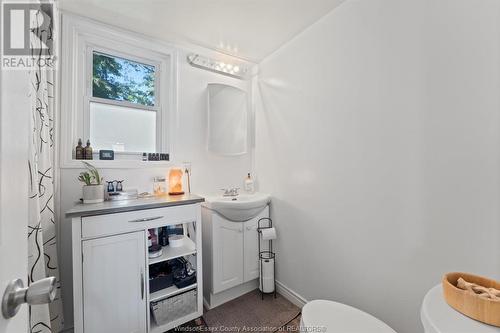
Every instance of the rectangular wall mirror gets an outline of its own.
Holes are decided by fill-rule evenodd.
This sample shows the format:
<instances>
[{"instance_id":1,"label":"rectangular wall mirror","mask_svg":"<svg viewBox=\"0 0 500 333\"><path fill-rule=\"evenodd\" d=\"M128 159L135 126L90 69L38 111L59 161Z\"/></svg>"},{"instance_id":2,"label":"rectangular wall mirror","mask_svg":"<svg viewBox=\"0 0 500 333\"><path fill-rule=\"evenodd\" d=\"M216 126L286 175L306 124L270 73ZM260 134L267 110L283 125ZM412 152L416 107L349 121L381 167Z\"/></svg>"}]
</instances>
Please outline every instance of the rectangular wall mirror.
<instances>
[{"instance_id":1,"label":"rectangular wall mirror","mask_svg":"<svg viewBox=\"0 0 500 333\"><path fill-rule=\"evenodd\" d=\"M246 154L248 149L247 139L248 125L248 116L247 111L248 105L248 101L246 92L235 87L227 85L226 84L208 84L208 150L217 154L230 156Z\"/></svg>"}]
</instances>

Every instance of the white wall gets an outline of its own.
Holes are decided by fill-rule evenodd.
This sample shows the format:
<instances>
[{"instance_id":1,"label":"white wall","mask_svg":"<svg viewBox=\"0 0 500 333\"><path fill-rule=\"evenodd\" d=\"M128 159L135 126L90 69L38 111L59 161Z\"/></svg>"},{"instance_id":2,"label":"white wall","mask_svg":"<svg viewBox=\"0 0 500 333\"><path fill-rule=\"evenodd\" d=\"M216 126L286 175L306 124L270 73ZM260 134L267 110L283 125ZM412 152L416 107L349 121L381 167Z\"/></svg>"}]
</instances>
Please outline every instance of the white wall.
<instances>
[{"instance_id":1,"label":"white wall","mask_svg":"<svg viewBox=\"0 0 500 333\"><path fill-rule=\"evenodd\" d=\"M227 157L217 156L208 152L206 148L206 126L207 122L206 99L206 88L208 83L222 83L235 86L248 92L252 86L249 82L224 76L192 67L186 61L186 57L189 51L179 50L178 113L176 128L177 135L174 141L174 148L175 153L171 156L173 165L181 166L183 161L192 161L192 193L199 193L218 192L219 188L234 186L242 187L244 178L251 168L251 154L235 157ZM71 244L71 231L70 220L64 218L64 212L73 206L81 197L81 185L77 181L77 176L81 170L77 169L60 169L60 176L60 253L62 292L64 304L65 328L73 327ZM155 168L151 169L102 169L104 179L125 179L124 188L136 188L140 191L152 191L152 185L153 177L167 174L168 168ZM205 55L211 56L217 55L207 50Z\"/></svg>"},{"instance_id":2,"label":"white wall","mask_svg":"<svg viewBox=\"0 0 500 333\"><path fill-rule=\"evenodd\" d=\"M278 280L308 300L319 298L330 299L353 305L382 319L400 333L422 332L418 311L423 295L448 271L463 270L500 278L499 204L500 200L500 25L500 1L489 0L349 0L263 61L254 84L256 92L256 168L260 190L273 193L272 214L279 231L277 271Z\"/></svg>"}]
</instances>

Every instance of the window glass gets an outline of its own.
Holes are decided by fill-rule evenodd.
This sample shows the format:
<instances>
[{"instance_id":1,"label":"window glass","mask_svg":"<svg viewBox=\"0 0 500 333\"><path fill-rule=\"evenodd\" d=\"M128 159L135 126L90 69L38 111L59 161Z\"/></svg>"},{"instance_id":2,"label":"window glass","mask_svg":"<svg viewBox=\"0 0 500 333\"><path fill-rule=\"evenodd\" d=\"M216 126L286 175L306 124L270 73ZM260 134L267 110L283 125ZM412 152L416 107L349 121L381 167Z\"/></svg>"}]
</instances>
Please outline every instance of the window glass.
<instances>
[{"instance_id":1,"label":"window glass","mask_svg":"<svg viewBox=\"0 0 500 333\"><path fill-rule=\"evenodd\" d=\"M118 101L125 101L146 106L155 106L155 66L145 64L114 56L108 55L93 51L92 96L96 97Z\"/></svg>"},{"instance_id":2,"label":"window glass","mask_svg":"<svg viewBox=\"0 0 500 333\"><path fill-rule=\"evenodd\" d=\"M156 112L121 106L92 102L90 102L90 140L94 149L110 149L120 153L120 151L137 153L144 152L156 152Z\"/></svg>"}]
</instances>

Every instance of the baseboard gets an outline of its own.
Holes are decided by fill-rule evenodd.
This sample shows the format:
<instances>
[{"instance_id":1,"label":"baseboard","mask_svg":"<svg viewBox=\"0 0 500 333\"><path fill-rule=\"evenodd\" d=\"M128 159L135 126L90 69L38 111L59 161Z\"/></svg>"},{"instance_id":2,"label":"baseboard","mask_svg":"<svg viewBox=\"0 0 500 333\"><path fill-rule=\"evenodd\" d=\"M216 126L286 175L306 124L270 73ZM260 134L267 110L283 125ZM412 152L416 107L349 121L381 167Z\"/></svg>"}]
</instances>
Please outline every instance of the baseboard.
<instances>
[{"instance_id":1,"label":"baseboard","mask_svg":"<svg viewBox=\"0 0 500 333\"><path fill-rule=\"evenodd\" d=\"M292 303L300 308L302 308L307 302L307 300L303 297L294 291L289 288L279 281L276 281L276 291Z\"/></svg>"}]
</instances>

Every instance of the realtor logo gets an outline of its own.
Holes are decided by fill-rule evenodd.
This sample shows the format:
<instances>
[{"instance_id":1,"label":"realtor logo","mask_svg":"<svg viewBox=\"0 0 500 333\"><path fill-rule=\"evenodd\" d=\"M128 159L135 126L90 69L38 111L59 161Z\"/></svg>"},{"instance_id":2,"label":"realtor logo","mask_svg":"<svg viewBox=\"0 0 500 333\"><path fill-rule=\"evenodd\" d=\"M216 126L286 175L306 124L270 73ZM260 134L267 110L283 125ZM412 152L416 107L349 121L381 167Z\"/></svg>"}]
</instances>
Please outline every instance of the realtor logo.
<instances>
[{"instance_id":1,"label":"realtor logo","mask_svg":"<svg viewBox=\"0 0 500 333\"><path fill-rule=\"evenodd\" d=\"M49 2L34 3L18 2L3 2L2 7L2 69L31 69L41 67L49 69L54 69L55 65L54 48L54 18L53 3Z\"/></svg>"}]
</instances>

